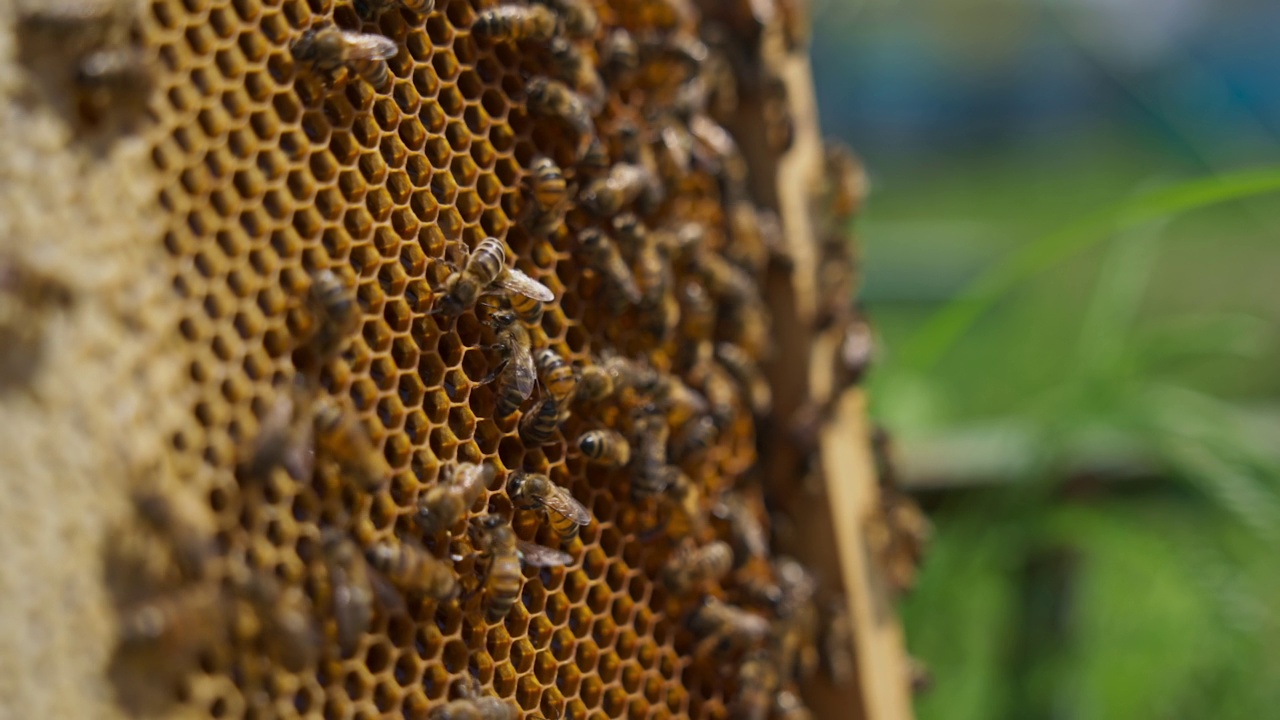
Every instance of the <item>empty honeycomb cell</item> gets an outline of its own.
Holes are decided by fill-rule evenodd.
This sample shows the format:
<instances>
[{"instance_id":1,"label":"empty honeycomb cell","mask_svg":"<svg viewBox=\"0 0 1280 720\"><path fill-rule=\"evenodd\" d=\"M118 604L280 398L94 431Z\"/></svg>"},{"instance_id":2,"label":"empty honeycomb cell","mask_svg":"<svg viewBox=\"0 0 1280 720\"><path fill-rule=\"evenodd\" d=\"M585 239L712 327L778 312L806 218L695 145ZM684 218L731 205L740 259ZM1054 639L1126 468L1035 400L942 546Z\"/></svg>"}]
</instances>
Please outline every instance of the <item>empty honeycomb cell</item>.
<instances>
[{"instance_id":1,"label":"empty honeycomb cell","mask_svg":"<svg viewBox=\"0 0 1280 720\"><path fill-rule=\"evenodd\" d=\"M614 646L616 652L620 658L628 659L634 656L639 643L639 639L635 631L629 627L624 626L620 630Z\"/></svg>"},{"instance_id":2,"label":"empty honeycomb cell","mask_svg":"<svg viewBox=\"0 0 1280 720\"><path fill-rule=\"evenodd\" d=\"M241 80L244 66L244 59L237 46L233 45L218 49L214 57L214 61L223 76L228 79ZM244 118L244 113L233 110L233 105L247 105L248 100L245 90L237 85L223 95L223 103L236 119ZM232 102L228 102L228 97L235 97L242 98Z\"/></svg>"},{"instance_id":3,"label":"empty honeycomb cell","mask_svg":"<svg viewBox=\"0 0 1280 720\"><path fill-rule=\"evenodd\" d=\"M624 595L619 595L614 601L611 610L611 616L616 624L621 626L629 624L632 619L632 614L635 608L635 603L628 597Z\"/></svg>"},{"instance_id":4,"label":"empty honeycomb cell","mask_svg":"<svg viewBox=\"0 0 1280 720\"><path fill-rule=\"evenodd\" d=\"M493 658L483 649L476 649L472 651L469 666L469 671L471 675L483 683L492 682L495 666Z\"/></svg>"}]
</instances>

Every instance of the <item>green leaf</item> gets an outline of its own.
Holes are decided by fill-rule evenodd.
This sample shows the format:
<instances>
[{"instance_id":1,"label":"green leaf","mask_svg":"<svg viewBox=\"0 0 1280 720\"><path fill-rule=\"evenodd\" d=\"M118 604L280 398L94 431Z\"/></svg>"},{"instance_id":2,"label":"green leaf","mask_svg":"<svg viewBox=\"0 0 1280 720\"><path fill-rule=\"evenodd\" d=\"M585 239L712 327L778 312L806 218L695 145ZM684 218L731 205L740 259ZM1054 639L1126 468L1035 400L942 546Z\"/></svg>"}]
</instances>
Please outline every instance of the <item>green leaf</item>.
<instances>
[{"instance_id":1,"label":"green leaf","mask_svg":"<svg viewBox=\"0 0 1280 720\"><path fill-rule=\"evenodd\" d=\"M918 369L931 369L954 342L961 337L984 312L1015 286L1092 246L1113 232L1126 230L1150 221L1252 196L1280 192L1280 167L1244 171L1184 182L1125 201L1115 206L1092 214L1020 247L971 282L961 295L931 317L903 349L901 361Z\"/></svg>"}]
</instances>

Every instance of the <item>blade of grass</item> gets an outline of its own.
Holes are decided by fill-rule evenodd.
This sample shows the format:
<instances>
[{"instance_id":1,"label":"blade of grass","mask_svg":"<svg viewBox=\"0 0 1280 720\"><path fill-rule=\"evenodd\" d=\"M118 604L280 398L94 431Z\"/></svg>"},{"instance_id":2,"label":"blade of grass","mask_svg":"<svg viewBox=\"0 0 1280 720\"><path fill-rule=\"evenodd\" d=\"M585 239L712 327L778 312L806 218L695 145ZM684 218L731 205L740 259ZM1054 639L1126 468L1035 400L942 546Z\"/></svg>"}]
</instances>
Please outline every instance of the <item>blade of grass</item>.
<instances>
[{"instance_id":1,"label":"blade of grass","mask_svg":"<svg viewBox=\"0 0 1280 720\"><path fill-rule=\"evenodd\" d=\"M1094 213L1016 249L973 281L959 296L933 315L902 349L901 361L905 366L924 371L935 365L950 346L995 302L1021 282L1053 267L1064 260L1092 246L1115 231L1123 231L1147 222L1234 200L1280 191L1280 168L1265 168L1188 181L1155 191Z\"/></svg>"},{"instance_id":2,"label":"blade of grass","mask_svg":"<svg viewBox=\"0 0 1280 720\"><path fill-rule=\"evenodd\" d=\"M1159 220L1120 234L1113 241L1101 268L1084 320L1079 342L1080 372L1085 375L1117 375L1121 370L1133 323L1146 290L1159 248L1159 238L1168 220Z\"/></svg>"}]
</instances>

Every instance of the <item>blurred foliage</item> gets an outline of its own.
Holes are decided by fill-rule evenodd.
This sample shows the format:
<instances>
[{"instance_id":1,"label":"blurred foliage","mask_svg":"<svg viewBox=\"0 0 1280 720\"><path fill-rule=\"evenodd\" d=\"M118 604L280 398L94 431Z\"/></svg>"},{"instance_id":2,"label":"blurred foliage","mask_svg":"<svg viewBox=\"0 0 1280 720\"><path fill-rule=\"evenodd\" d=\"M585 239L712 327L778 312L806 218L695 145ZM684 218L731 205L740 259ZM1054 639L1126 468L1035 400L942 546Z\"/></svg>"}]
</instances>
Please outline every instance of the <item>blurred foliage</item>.
<instances>
[{"instance_id":1,"label":"blurred foliage","mask_svg":"<svg viewBox=\"0 0 1280 720\"><path fill-rule=\"evenodd\" d=\"M908 472L935 489L920 492L937 530L917 588L902 604L910 651L930 665L936 684L916 705L921 719L1270 718L1280 704L1280 565L1273 559L1280 546L1280 251L1280 92L1275 0L915 0L820 0L815 4L814 69L825 132L845 138L865 155L873 186L867 214L858 221L866 281L862 296L880 336L881 353L869 379L874 416L897 435Z\"/></svg>"},{"instance_id":2,"label":"blurred foliage","mask_svg":"<svg viewBox=\"0 0 1280 720\"><path fill-rule=\"evenodd\" d=\"M982 316L982 311L1091 244L1106 222L1119 227L1101 260L1090 296L1078 307L1080 327L1064 373L1049 387L1008 409L1002 422L1032 439L1030 459L1001 485L955 495L937 512L938 538L919 587L903 608L913 651L934 668L936 688L918 704L921 718L1130 718L1261 717L1280 701L1280 664L1270 650L1280 638L1280 625L1269 604L1280 595L1280 567L1270 560L1280 538L1280 435L1259 433L1249 411L1167 377L1164 370L1190 358L1261 356L1274 346L1274 323L1246 314L1198 314L1148 326L1141 313L1168 224L1155 218L1279 187L1277 173L1260 172L1179 184L1130 201L1014 250L920 329L917 344L936 355L885 367L872 388L884 408L892 407L897 373L916 374ZM1161 480L1135 489L1105 487L1072 493L1064 470L1101 437ZM992 353L995 372L1010 361Z\"/></svg>"}]
</instances>

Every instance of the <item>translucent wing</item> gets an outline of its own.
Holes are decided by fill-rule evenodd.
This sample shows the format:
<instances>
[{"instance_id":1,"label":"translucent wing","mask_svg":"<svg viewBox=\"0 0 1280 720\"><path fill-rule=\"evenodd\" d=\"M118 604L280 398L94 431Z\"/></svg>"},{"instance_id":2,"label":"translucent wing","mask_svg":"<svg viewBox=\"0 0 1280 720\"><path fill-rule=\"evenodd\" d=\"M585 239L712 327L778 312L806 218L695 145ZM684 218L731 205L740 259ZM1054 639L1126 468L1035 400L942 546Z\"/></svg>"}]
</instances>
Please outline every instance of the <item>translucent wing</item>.
<instances>
[{"instance_id":1,"label":"translucent wing","mask_svg":"<svg viewBox=\"0 0 1280 720\"><path fill-rule=\"evenodd\" d=\"M567 553L525 541L517 541L517 545L523 564L535 567L554 567L572 564L573 560L572 556Z\"/></svg>"},{"instance_id":2,"label":"translucent wing","mask_svg":"<svg viewBox=\"0 0 1280 720\"><path fill-rule=\"evenodd\" d=\"M546 507L560 514L578 524L584 526L590 523L591 516L588 510L570 494L568 490L562 487L556 486L552 492L547 496L544 503Z\"/></svg>"},{"instance_id":3,"label":"translucent wing","mask_svg":"<svg viewBox=\"0 0 1280 720\"><path fill-rule=\"evenodd\" d=\"M544 285L516 268L506 268L495 281L495 285L508 291L522 295L543 302L552 302L555 298L554 293Z\"/></svg>"},{"instance_id":4,"label":"translucent wing","mask_svg":"<svg viewBox=\"0 0 1280 720\"><path fill-rule=\"evenodd\" d=\"M526 345L514 343L511 346L512 354L509 360L510 366L507 370L511 374L516 387L524 398L528 397L532 392L537 379L536 367L531 353Z\"/></svg>"},{"instance_id":5,"label":"translucent wing","mask_svg":"<svg viewBox=\"0 0 1280 720\"><path fill-rule=\"evenodd\" d=\"M398 52L398 47L394 41L384 36L350 31L342 31L343 38L348 48L350 58L354 60L384 60L395 56Z\"/></svg>"}]
</instances>

